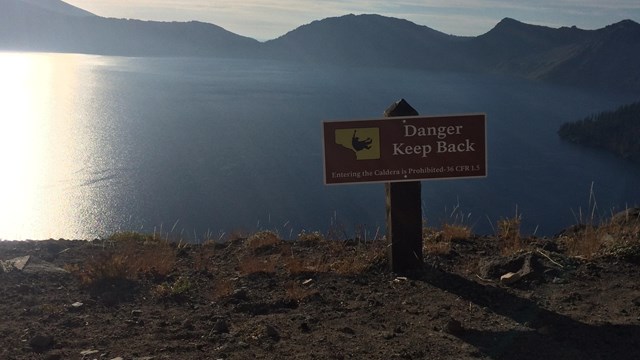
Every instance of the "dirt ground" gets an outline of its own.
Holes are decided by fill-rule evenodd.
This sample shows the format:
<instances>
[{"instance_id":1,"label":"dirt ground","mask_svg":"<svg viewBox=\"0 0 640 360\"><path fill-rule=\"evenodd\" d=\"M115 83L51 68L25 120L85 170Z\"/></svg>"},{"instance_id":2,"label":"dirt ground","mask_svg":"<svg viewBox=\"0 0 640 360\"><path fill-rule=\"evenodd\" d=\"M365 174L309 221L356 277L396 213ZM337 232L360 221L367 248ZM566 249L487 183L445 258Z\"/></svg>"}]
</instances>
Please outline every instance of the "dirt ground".
<instances>
[{"instance_id":1,"label":"dirt ground","mask_svg":"<svg viewBox=\"0 0 640 360\"><path fill-rule=\"evenodd\" d=\"M310 235L295 241L281 241L268 232L220 244L186 245L141 238L91 241L48 240L44 241L0 241L0 312L0 359L445 359L640 359L640 258L637 243L621 252L589 258L568 255L561 238L523 240L522 248L507 255L496 238L474 237L447 240L444 245L425 252L425 269L401 277L388 271L385 242L326 241Z\"/></svg>"}]
</instances>

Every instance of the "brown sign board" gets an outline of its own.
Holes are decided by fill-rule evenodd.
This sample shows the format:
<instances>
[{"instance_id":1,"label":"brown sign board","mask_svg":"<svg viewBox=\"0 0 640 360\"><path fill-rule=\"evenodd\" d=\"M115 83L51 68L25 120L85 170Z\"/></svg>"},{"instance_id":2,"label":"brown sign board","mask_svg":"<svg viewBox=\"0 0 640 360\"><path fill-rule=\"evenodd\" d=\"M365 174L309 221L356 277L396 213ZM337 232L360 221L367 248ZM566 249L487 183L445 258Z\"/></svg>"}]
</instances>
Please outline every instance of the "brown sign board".
<instances>
[{"instance_id":1,"label":"brown sign board","mask_svg":"<svg viewBox=\"0 0 640 360\"><path fill-rule=\"evenodd\" d=\"M469 178L487 177L486 124L486 117L483 113L469 115L396 117L376 119L323 122L324 170L324 181L326 185L358 183L414 181L434 179Z\"/></svg>"}]
</instances>

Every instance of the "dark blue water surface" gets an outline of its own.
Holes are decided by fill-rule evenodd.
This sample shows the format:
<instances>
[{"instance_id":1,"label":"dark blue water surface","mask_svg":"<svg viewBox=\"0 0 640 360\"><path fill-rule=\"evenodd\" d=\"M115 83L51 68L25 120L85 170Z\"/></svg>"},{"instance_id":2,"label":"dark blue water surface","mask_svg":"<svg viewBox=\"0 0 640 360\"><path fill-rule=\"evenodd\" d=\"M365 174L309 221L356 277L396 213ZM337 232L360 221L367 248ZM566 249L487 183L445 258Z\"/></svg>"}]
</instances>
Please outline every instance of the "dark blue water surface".
<instances>
[{"instance_id":1,"label":"dark blue water surface","mask_svg":"<svg viewBox=\"0 0 640 360\"><path fill-rule=\"evenodd\" d=\"M430 181L422 182L424 215L428 225L456 221L471 225L477 233L492 233L497 219L521 214L524 232L547 236L579 221L580 214L586 217L595 201L599 217L640 203L640 168L613 156L560 142L556 132L561 124L635 100L634 95L575 89L504 77L390 69L320 67L248 60L119 58L72 55L74 61L75 81L72 89L55 100L73 104L73 113L55 112L55 117L77 117L74 126L81 130L70 145L84 149L78 163L67 171L69 181L63 186L52 186L75 200L67 216L76 217L73 226L50 233L40 229L22 230L18 235L0 228L0 238L58 237L87 238L106 235L116 230L160 231L192 241L222 237L238 230L268 229L277 231L285 238L294 237L303 230L324 232L343 228L352 235L356 228L366 228L368 238L384 232L384 188L382 184L323 186L321 121L380 117L387 106L403 97L423 115L487 113L489 177L481 179Z\"/></svg>"}]
</instances>

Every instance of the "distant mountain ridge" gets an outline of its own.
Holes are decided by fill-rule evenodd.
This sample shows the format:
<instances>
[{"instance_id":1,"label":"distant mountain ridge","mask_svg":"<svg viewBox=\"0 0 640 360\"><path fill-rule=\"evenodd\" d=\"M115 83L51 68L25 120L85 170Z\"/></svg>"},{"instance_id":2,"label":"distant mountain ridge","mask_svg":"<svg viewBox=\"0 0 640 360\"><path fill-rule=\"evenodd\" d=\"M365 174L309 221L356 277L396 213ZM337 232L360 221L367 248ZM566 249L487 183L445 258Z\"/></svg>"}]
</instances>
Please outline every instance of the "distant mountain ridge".
<instances>
[{"instance_id":1,"label":"distant mountain ridge","mask_svg":"<svg viewBox=\"0 0 640 360\"><path fill-rule=\"evenodd\" d=\"M63 15L74 16L96 16L96 15L87 11L64 2L59 0L20 0L21 2L33 5L34 6L45 9L49 11Z\"/></svg>"},{"instance_id":2,"label":"distant mountain ridge","mask_svg":"<svg viewBox=\"0 0 640 360\"><path fill-rule=\"evenodd\" d=\"M626 91L640 91L640 31L640 24L628 19L597 30L584 30L573 27L554 28L527 24L506 17L488 32L476 37L462 37L449 35L406 20L375 15L348 15L323 19L299 27L276 39L264 42L234 34L216 25L197 22L162 22L104 18L57 0L0 0L0 49L19 51L51 51L133 56L203 56L264 58L320 64L332 64L346 66L378 66L412 68L442 71L499 73L572 86L595 87Z\"/></svg>"},{"instance_id":3,"label":"distant mountain ridge","mask_svg":"<svg viewBox=\"0 0 640 360\"><path fill-rule=\"evenodd\" d=\"M259 41L232 33L216 25L199 22L162 22L107 18L97 16L58 0L0 0L0 49L18 51L44 51L132 56L248 56L256 52Z\"/></svg>"},{"instance_id":4,"label":"distant mountain ridge","mask_svg":"<svg viewBox=\"0 0 640 360\"><path fill-rule=\"evenodd\" d=\"M444 34L425 26L420 26L406 20L373 15L349 15L324 19L300 27L278 38L264 43L264 53L271 57L317 63L330 63L366 66L390 66L440 68L446 63L433 55L446 56L448 48L459 41L459 37Z\"/></svg>"},{"instance_id":5,"label":"distant mountain ridge","mask_svg":"<svg viewBox=\"0 0 640 360\"><path fill-rule=\"evenodd\" d=\"M503 73L539 80L574 86L601 87L617 90L640 90L640 25L630 20L625 20L598 30L584 30L573 27L553 28L526 24L513 19L505 18L487 33L476 37L462 37L450 35L404 20L374 15L347 15L341 17L329 18L304 25L276 39L264 43L263 53L270 57L308 62L366 66L394 66L440 70Z\"/></svg>"},{"instance_id":6,"label":"distant mountain ridge","mask_svg":"<svg viewBox=\"0 0 640 360\"><path fill-rule=\"evenodd\" d=\"M525 24L512 19L504 19L492 30L471 40L471 50L469 55L479 60L486 69L497 72L504 72L536 79L569 85L605 87L616 89L640 89L640 44L640 25L630 20L625 20L598 30L584 30L573 27L552 28Z\"/></svg>"}]
</instances>

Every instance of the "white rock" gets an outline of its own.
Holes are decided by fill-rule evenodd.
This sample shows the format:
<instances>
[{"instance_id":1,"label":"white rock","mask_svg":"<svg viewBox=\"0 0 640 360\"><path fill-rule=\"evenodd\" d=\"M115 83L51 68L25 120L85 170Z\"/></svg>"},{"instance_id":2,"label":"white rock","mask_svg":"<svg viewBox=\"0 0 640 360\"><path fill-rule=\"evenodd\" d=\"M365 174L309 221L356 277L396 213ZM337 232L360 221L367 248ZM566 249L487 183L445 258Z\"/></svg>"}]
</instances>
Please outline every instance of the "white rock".
<instances>
[{"instance_id":1,"label":"white rock","mask_svg":"<svg viewBox=\"0 0 640 360\"><path fill-rule=\"evenodd\" d=\"M512 284L516 282L521 279L521 275L518 273L508 272L510 273L505 274L500 277L500 282L507 285Z\"/></svg>"}]
</instances>

